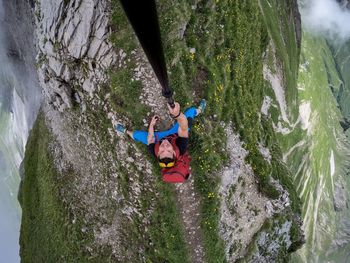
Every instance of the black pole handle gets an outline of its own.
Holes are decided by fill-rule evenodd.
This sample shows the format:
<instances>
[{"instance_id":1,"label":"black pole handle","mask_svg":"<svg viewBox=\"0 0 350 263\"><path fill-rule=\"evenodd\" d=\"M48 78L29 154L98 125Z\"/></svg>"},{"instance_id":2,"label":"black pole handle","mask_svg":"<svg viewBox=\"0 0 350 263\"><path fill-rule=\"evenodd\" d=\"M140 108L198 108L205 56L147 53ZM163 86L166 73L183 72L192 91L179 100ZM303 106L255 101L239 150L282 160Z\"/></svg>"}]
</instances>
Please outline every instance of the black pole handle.
<instances>
[{"instance_id":1,"label":"black pole handle","mask_svg":"<svg viewBox=\"0 0 350 263\"><path fill-rule=\"evenodd\" d=\"M167 90L164 90L163 88L162 94L167 100L168 103L171 108L174 108L175 106L175 102L173 98L173 89L172 91L171 87L167 87Z\"/></svg>"},{"instance_id":2,"label":"black pole handle","mask_svg":"<svg viewBox=\"0 0 350 263\"><path fill-rule=\"evenodd\" d=\"M173 98L171 97L169 98L167 98L168 103L171 108L173 109L175 106L175 102Z\"/></svg>"},{"instance_id":3,"label":"black pole handle","mask_svg":"<svg viewBox=\"0 0 350 263\"><path fill-rule=\"evenodd\" d=\"M174 106L173 100L169 100L173 93L172 89L169 87L169 83L163 50L160 31L158 18L155 0L120 0L120 1L131 24L147 57L162 87L162 95L167 98L170 106Z\"/></svg>"}]
</instances>

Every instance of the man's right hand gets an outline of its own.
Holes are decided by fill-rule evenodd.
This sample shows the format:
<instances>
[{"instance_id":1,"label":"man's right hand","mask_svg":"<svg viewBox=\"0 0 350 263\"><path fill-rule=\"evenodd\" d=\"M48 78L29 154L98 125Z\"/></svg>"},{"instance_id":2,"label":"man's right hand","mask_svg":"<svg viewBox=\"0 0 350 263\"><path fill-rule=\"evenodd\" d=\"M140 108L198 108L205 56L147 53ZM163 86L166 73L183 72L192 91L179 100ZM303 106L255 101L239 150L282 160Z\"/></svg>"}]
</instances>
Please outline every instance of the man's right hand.
<instances>
[{"instance_id":1,"label":"man's right hand","mask_svg":"<svg viewBox=\"0 0 350 263\"><path fill-rule=\"evenodd\" d=\"M167 104L170 114L174 117L179 115L180 111L180 106L178 102L175 102L174 105L175 105L174 108L170 108L172 107L168 104Z\"/></svg>"}]
</instances>

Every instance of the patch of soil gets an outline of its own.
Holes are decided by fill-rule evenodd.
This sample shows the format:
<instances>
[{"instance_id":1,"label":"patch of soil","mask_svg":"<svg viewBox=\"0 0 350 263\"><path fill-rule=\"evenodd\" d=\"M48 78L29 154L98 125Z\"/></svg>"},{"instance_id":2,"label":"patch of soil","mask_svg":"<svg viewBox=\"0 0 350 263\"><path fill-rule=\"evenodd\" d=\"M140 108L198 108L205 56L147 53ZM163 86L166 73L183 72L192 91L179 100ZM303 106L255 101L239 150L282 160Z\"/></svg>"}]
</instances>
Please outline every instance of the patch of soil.
<instances>
[{"instance_id":1,"label":"patch of soil","mask_svg":"<svg viewBox=\"0 0 350 263\"><path fill-rule=\"evenodd\" d=\"M176 185L177 200L180 213L185 232L185 238L188 250L192 263L203 263L205 258L204 254L202 232L200 228L200 220L201 216L200 205L200 198L194 189L193 180L192 175L186 183ZM135 70L135 78L141 79L142 85L142 90L141 103L148 105L152 111L150 115L157 114L161 118L156 128L158 130L164 130L170 128L173 122L169 115L165 100L161 93L161 88L154 74L152 69L142 51L140 50L135 53L135 61L137 61L137 67ZM203 68L199 68L196 76L193 82L196 97L202 98L204 94L203 88L208 77L208 72Z\"/></svg>"},{"instance_id":2,"label":"patch of soil","mask_svg":"<svg viewBox=\"0 0 350 263\"><path fill-rule=\"evenodd\" d=\"M195 97L199 98L203 98L204 96L204 88L209 75L208 71L204 68L202 67L198 67L196 76L194 78L192 87L195 92Z\"/></svg>"}]
</instances>

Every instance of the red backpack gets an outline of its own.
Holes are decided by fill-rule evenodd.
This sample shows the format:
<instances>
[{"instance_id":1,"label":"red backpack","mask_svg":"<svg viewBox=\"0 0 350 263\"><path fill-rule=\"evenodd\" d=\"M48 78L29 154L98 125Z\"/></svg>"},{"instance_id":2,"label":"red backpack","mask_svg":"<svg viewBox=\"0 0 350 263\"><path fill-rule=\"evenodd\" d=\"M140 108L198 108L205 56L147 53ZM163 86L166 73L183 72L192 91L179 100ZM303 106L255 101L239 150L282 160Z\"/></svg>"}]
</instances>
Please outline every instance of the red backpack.
<instances>
[{"instance_id":1,"label":"red backpack","mask_svg":"<svg viewBox=\"0 0 350 263\"><path fill-rule=\"evenodd\" d=\"M176 156L176 161L174 166L170 168L161 168L162 178L164 182L173 183L181 183L185 182L188 178L190 174L190 162L191 158L189 155L188 150L182 155L180 155L180 152L178 147L176 144L176 138L179 138L177 134L172 135L166 137L169 139L171 139L171 143L175 150ZM155 146L155 152L156 156L157 156L159 149L160 144L158 141Z\"/></svg>"}]
</instances>

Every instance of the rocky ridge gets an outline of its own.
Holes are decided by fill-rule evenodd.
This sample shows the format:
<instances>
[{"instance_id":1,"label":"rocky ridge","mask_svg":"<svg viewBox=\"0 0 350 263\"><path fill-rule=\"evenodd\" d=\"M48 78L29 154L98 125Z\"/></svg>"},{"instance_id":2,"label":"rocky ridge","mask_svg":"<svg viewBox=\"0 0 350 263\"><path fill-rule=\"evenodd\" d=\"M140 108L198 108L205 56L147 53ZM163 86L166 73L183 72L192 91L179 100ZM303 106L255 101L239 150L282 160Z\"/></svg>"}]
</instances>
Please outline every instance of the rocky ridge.
<instances>
[{"instance_id":1,"label":"rocky ridge","mask_svg":"<svg viewBox=\"0 0 350 263\"><path fill-rule=\"evenodd\" d=\"M37 59L39 79L42 85L45 94L49 102L61 112L66 108L71 108L74 102L84 102L83 97L87 95L92 97L94 92L100 89L100 85L107 80L106 70L118 60L123 60L123 55L118 57L108 40L109 32L108 17L105 11L107 7L107 1L82 0L66 1L39 1L35 6L37 43L38 51ZM82 87L82 91L78 90L78 87Z\"/></svg>"},{"instance_id":2,"label":"rocky ridge","mask_svg":"<svg viewBox=\"0 0 350 263\"><path fill-rule=\"evenodd\" d=\"M338 3L344 8L350 9L350 1L348 0L337 0Z\"/></svg>"},{"instance_id":3,"label":"rocky ridge","mask_svg":"<svg viewBox=\"0 0 350 263\"><path fill-rule=\"evenodd\" d=\"M229 262L235 262L237 259L244 258L250 245L256 234L260 232L267 219L271 219L275 215L281 213L290 206L290 201L288 192L275 180L271 178L271 183L279 192L279 198L275 199L270 199L260 193L257 182L252 169L244 160L248 153L243 147L239 137L232 131L231 124L226 126L225 130L228 138L226 148L229 154L230 159L228 164L219 174L221 181L219 192L221 198L220 212L221 216L220 223L220 233L226 245L226 257ZM274 242L273 246L259 240L262 239L267 240L267 237L263 238L261 235L269 235L263 231L258 240L258 247L253 258L253 262L271 262L276 260L281 246L285 245L287 249L291 246L290 232L291 222L287 221L282 225L282 229L277 223L274 237L269 237L271 241L282 238L283 242Z\"/></svg>"},{"instance_id":4,"label":"rocky ridge","mask_svg":"<svg viewBox=\"0 0 350 263\"><path fill-rule=\"evenodd\" d=\"M123 230L121 217L125 216L130 222L136 218L143 223L146 230L152 210L152 205L146 214L139 210L140 204L139 196L141 192L153 192L154 178L151 164L143 156L135 144L129 142L121 135L109 129L110 142L112 146L117 140L117 145L105 154L99 134L88 126L86 112L101 104L111 124L131 122L110 108L108 93L104 99L98 96L101 86L109 79L105 71L113 66L121 69L126 66L126 60L132 60L136 62L133 79L142 81L143 91L139 101L152 109L147 115L156 114L162 117L161 129L168 127L173 122L166 110L166 102L159 92L161 88L142 50L138 49L132 51L130 57L122 50L115 51L109 41L108 16L104 13L108 4L104 1L83 1L40 2L35 7L38 44L38 53L37 57L39 80L45 94L43 110L48 124L56 138L51 145L56 167L62 176L69 173L71 169L76 173L70 186L60 191L64 201L69 204L73 217L72 224L80 214L84 214L83 220L85 225L80 230L84 233L93 232L97 248L108 246L112 248L113 256L119 260L128 260L128 253L123 248ZM191 248L191 257L193 262L204 262L204 252L201 242L199 200L194 190L192 177L189 184L176 186L179 202L179 207L186 231L186 236ZM121 193L122 189L118 186L120 178L120 166L130 171L136 158L139 165L129 180L129 187L133 192L130 200L126 201ZM96 247L86 247L93 257L97 252ZM147 182L139 183L143 176L153 178ZM79 104L80 112L76 113L71 109ZM103 223L110 217L114 218L111 224ZM135 251L141 249L137 254L142 254L142 249L135 246ZM147 116L143 123L148 126ZM106 167L105 163L112 164Z\"/></svg>"},{"instance_id":5,"label":"rocky ridge","mask_svg":"<svg viewBox=\"0 0 350 263\"><path fill-rule=\"evenodd\" d=\"M99 92L102 86L108 79L106 72L112 66L123 69L126 60L132 60L136 62L133 79L141 81L143 91L139 101L153 109L147 115L158 114L163 118L162 129L168 126L172 123L167 113L165 100L160 96L160 87L141 49L137 48L128 55L122 50L114 50L108 39L110 33L106 11L108 5L106 1L89 0L51 1L36 2L35 8L38 44L38 54L37 58L39 78L45 96L43 109L47 122L55 137L51 147L57 167L62 177L74 171L70 179L71 185L60 192L73 215L73 225L76 217L83 216L84 225L81 233L93 233L97 247L86 247L93 258L98 253L98 249L105 246L111 247L114 258L127 263L133 257L127 249L137 251L132 253L142 255L143 247L132 243L128 249L124 245L128 233L124 233L123 225L136 221L141 221L146 233L153 208L151 204L146 213L141 210L140 195L144 192L153 193L155 179L150 162L144 158L141 149L121 135L117 135L109 128L107 141L100 136L100 131L92 129L88 123L88 111L94 111L96 106L101 106L112 123L129 123L128 119L111 110L109 95L99 98ZM289 206L288 194L281 188L277 182L273 182L280 193L280 199L270 200L260 194L251 169L243 160L246 154L237 135L227 128L228 143L226 148L230 154L230 163L217 174L222 177L220 189L221 205L220 233L226 245L226 256L229 261L235 260L245 255L248 246L267 218L279 213ZM179 207L192 262L204 262L204 253L200 225L200 199L195 191L192 177L188 183L176 186ZM284 231L276 230L289 246L287 234L291 226L286 222ZM132 193L126 198L121 185L121 180L126 180ZM125 179L120 169L131 171L131 176ZM267 261L274 258L274 249L270 249L271 253ZM265 239L260 238L259 244L265 249L263 245ZM106 142L110 147L110 151L105 151ZM133 165L137 158L138 166ZM147 118L143 122L147 127ZM143 180L146 175L149 180Z\"/></svg>"},{"instance_id":6,"label":"rocky ridge","mask_svg":"<svg viewBox=\"0 0 350 263\"><path fill-rule=\"evenodd\" d=\"M122 226L136 220L142 223L146 232L154 206L149 206L147 212L141 210L142 205L140 199L141 192L153 193L152 166L135 145L129 143L123 138L118 138L111 127L108 131L98 131L91 127L89 112L94 111L99 107L103 107L105 114L113 123L125 121L125 117L110 110L108 95L102 99L97 94L108 79L107 70L113 66L125 67L125 52L113 49L109 39L110 33L106 1L79 0L65 1L46 1L36 2L35 9L36 19L36 31L38 52L37 59L39 80L44 94L44 103L42 107L47 124L55 137L50 147L60 178L70 182L60 193L72 215L72 224L75 224L78 218L83 220L82 233L88 235L92 234L95 239L95 246L85 247L92 257L98 255L100 249L107 247L111 248L113 258L124 262L132 260L133 255L128 252L127 234ZM129 189L133 192L126 197L122 190L121 181L125 179L120 169L129 170L133 176L127 177ZM134 254L143 255L142 248L133 243ZM139 166L135 167L133 163L137 157ZM104 132L108 134L107 139L100 136ZM150 178L145 182L141 182L145 176ZM106 152L106 144L110 146Z\"/></svg>"},{"instance_id":7,"label":"rocky ridge","mask_svg":"<svg viewBox=\"0 0 350 263\"><path fill-rule=\"evenodd\" d=\"M200 200L199 194L195 192L193 176L190 176L188 182L183 184L177 184L176 187L177 199L182 221L185 229L185 237L190 252L191 262L198 263L205 262L205 257L200 222L201 221ZM136 61L136 67L134 70L134 79L142 81L142 94L140 97L141 103L147 105L152 110L149 114L161 116L161 123L156 127L159 129L165 129L169 128L173 121L170 116L166 105L167 103L165 98L161 94L161 87L155 75L142 50L138 49L131 52L134 57L132 59ZM144 119L145 126L148 126L148 122Z\"/></svg>"}]
</instances>

